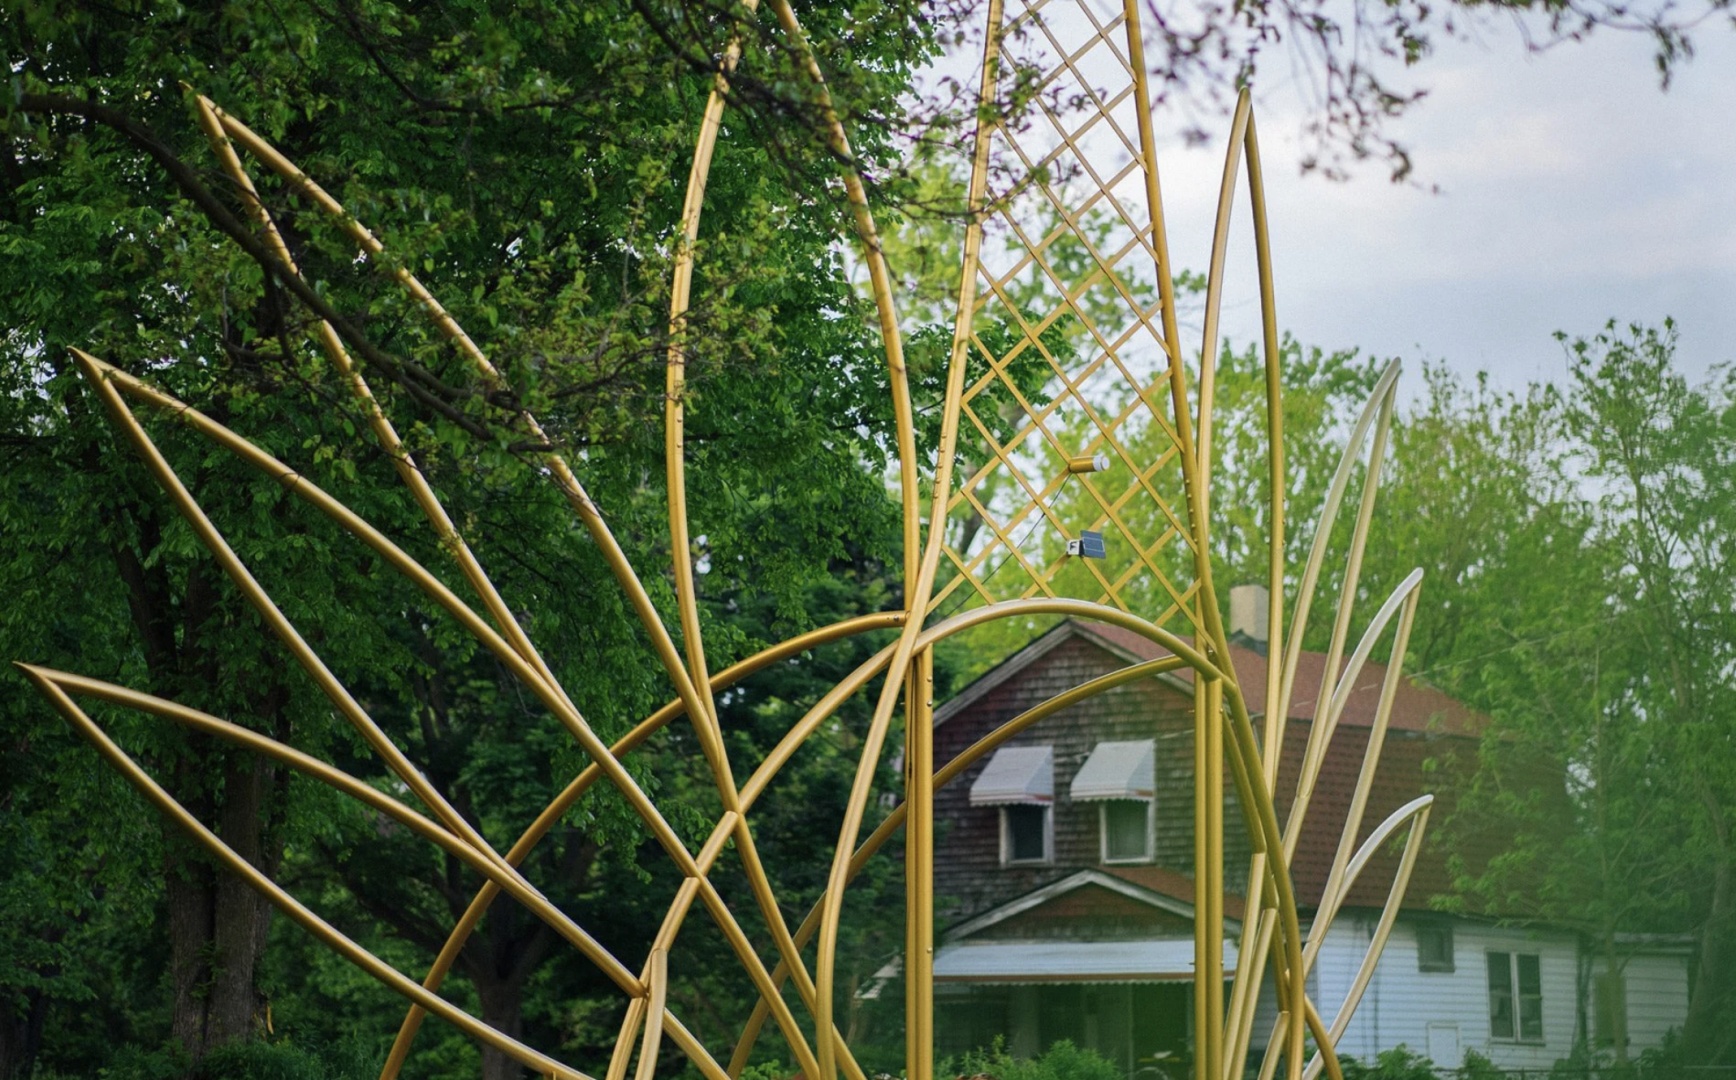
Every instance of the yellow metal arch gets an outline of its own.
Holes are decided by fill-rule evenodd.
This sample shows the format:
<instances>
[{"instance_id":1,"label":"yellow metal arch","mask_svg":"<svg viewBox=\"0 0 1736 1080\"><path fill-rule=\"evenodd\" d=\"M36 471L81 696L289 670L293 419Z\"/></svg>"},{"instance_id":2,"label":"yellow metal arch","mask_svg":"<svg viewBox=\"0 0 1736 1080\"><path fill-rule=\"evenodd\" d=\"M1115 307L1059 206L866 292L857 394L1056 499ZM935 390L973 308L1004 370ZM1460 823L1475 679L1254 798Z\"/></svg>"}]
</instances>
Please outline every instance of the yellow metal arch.
<instances>
[{"instance_id":1,"label":"yellow metal arch","mask_svg":"<svg viewBox=\"0 0 1736 1080\"><path fill-rule=\"evenodd\" d=\"M298 923L410 1001L381 1080L398 1076L424 1016L431 1012L546 1076L590 1080L590 1075L493 1030L437 995L455 959L489 906L504 893L542 918L620 987L628 1007L612 1053L597 1072L607 1080L652 1080L666 1035L708 1080L739 1077L770 1018L809 1080L865 1080L834 1020L842 898L868 859L904 829L908 919L905 943L907 1077L933 1080L934 791L1021 730L1112 687L1183 667L1195 672L1196 1080L1236 1080L1253 1045L1255 1007L1269 961L1280 1011L1260 1065L1261 1077L1340 1077L1334 1049L1391 929L1429 816L1426 796L1401 809L1356 846L1418 600L1416 573L1375 614L1345 665L1354 603L1393 412L1397 366L1385 373L1351 434L1287 622L1280 354L1263 184L1251 98L1243 91L1232 118L1208 274L1193 404L1179 333L1138 0L1105 18L1090 0L988 0L960 270L939 437L931 466L919 456L892 275L825 76L787 0L770 0L780 34L803 68L822 139L838 160L886 356L904 533L903 606L794 637L711 675L704 649L687 514L685 342L706 185L741 44L726 47L701 119L676 242L666 373L666 475L676 614L670 627L566 458L551 448L540 461L600 549L669 679L675 697L611 746L597 737L490 581L333 327L321 322L315 336L368 414L371 429L481 607L480 612L356 514L239 434L99 359L76 353L83 374L192 528L276 636L431 816L425 815L302 753L195 710L77 675L25 667L44 696L149 800ZM134 404L184 424L284 485L403 574L483 645L569 730L591 761L504 853L496 851L386 736L274 603L156 448ZM476 869L486 880L419 984L337 932L237 856L161 788L76 703L84 695L141 710L265 753L389 814ZM1257 733L1229 656L1209 560L1215 361L1233 195L1247 168L1266 367L1271 635L1284 649L1266 673L1264 729ZM996 620L1036 615L1097 619L1141 634L1168 654L1070 689L1008 722L948 763L933 761L933 646ZM618 789L683 876L636 973L544 897L517 869L538 843L600 780ZM754 842L752 809L782 767L839 706L882 676L822 898L793 930ZM298 272L243 155L334 219L465 358L484 387L502 380L482 350L405 266L389 264L381 241L267 141L201 96L196 115L285 274ZM1323 902L1309 936L1302 935L1289 865L1344 698L1374 646L1392 628L1394 654ZM740 783L723 740L714 693L816 645L878 629L897 637L824 695ZM684 1026L668 1001L669 962L695 903L719 926L759 998L725 1065ZM1368 450L1328 651L1327 673L1288 821L1278 822L1274 795L1288 703L1330 533ZM1328 1026L1306 994L1306 977L1338 905L1379 841L1408 829L1405 854L1357 981ZM705 844L689 851L621 763L660 729L682 718L692 724L723 808ZM1254 851L1237 970L1226 1002L1222 974L1226 768ZM736 851L777 958L768 967L709 876L727 846ZM897 807L862 839L880 758L899 714L906 732L906 788ZM993 107L1007 69L1036 71L1024 116ZM1111 534L1118 556L1101 567L1059 545L1087 528ZM534 415L513 419L539 445L549 445ZM1304 1033L1312 1033L1318 1055L1304 1062ZM792 981L803 1017L782 996Z\"/></svg>"}]
</instances>

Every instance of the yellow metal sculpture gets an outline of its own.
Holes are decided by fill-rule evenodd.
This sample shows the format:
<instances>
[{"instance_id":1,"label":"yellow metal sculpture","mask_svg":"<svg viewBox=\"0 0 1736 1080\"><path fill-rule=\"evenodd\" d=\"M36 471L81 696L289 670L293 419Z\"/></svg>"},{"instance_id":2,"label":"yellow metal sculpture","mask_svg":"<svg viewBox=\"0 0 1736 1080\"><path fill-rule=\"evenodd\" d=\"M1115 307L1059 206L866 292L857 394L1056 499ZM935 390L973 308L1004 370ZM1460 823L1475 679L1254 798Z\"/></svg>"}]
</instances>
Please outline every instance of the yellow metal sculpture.
<instances>
[{"instance_id":1,"label":"yellow metal sculpture","mask_svg":"<svg viewBox=\"0 0 1736 1080\"><path fill-rule=\"evenodd\" d=\"M1353 430L1304 567L1286 568L1279 354L1257 137L1247 94L1237 103L1225 162L1194 383L1190 390L1162 213L1138 0L1105 17L1091 0L989 0L979 94L989 103L1010 64L1038 74L1025 117L978 109L956 313L938 447L931 462L919 457L891 275L825 79L787 0L770 0L786 45L802 58L824 137L839 160L878 314L895 417L904 533L903 606L794 637L713 675L703 648L685 502L683 335L707 177L740 47L727 50L705 109L687 187L671 298L666 431L668 510L678 626L667 626L568 460L551 450L541 462L608 561L673 687L674 698L612 746L600 741L511 613L404 445L333 327L320 324L319 341L370 415L373 432L481 605L480 612L348 508L236 432L98 359L78 352L82 373L206 546L269 627L432 818L313 757L211 715L73 673L24 668L52 704L148 799L292 919L411 1003L381 1078L397 1077L425 1014L432 1013L546 1077L650 1080L666 1037L710 1080L738 1078L769 1019L809 1080L865 1079L835 1021L841 901L853 877L902 828L907 866L907 1076L933 1078L933 793L1007 740L1058 711L1125 683L1188 667L1195 687L1196 1080L1340 1075L1334 1051L1392 928L1429 814L1426 795L1402 808L1357 843L1419 593L1414 573L1376 613L1351 649L1352 609L1393 408L1396 368L1386 372ZM191 428L300 496L404 575L486 647L572 734L592 761L503 853L419 774L285 617L190 494L133 412L142 405ZM486 881L419 983L348 939L231 850L169 795L79 707L87 697L157 715L273 758L386 814L475 869ZM1271 639L1284 651L1268 668L1258 728L1229 657L1209 560L1214 366L1232 202L1244 165L1251 204L1266 362ZM438 995L464 941L502 892L544 920L618 987L629 1004L611 1057L585 1073L491 1028ZM934 761L931 714L934 644L995 619L1057 614L1115 624L1163 646L1166 655L1078 686L1014 719L950 762ZM546 899L517 869L539 840L600 781L619 790L684 877L653 944L632 968ZM821 902L798 926L788 926L754 842L752 808L785 762L846 700L883 675ZM714 699L720 689L826 641L895 627L898 638L821 698L744 781L731 768ZM1390 629L1392 662L1327 887L1305 932L1288 870L1328 745L1358 671ZM396 280L491 388L501 376L433 296L328 194L240 121L199 97L199 120L278 260L292 258L243 161L255 160L345 227L367 258ZM697 1040L668 1001L668 958L695 903L720 927L759 997L749 1023L726 1057ZM1274 794L1291 688L1332 528L1357 474L1363 479L1316 713L1287 820L1279 822ZM689 851L620 762L660 729L681 719L693 725L724 809L704 845ZM1402 832L1408 837L1387 903L1352 990L1328 1022L1308 995L1305 981L1338 908L1374 852ZM1233 982L1224 997L1224 777L1229 775L1253 852ZM739 857L777 956L761 957L709 876L727 846ZM861 836L877 770L899 715L907 742L904 798L868 837ZM1269 974L1278 1011L1275 1025L1256 1042L1255 1009ZM546 445L534 416L516 422Z\"/></svg>"}]
</instances>

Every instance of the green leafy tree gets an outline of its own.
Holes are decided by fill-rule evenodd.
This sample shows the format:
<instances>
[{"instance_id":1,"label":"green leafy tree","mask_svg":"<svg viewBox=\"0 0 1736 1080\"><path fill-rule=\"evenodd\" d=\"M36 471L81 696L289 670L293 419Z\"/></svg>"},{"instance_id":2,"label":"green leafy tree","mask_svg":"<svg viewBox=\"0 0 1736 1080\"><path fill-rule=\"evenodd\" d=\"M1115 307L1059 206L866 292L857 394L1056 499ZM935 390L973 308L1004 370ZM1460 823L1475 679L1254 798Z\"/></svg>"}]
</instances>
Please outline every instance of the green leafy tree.
<instances>
[{"instance_id":1,"label":"green leafy tree","mask_svg":"<svg viewBox=\"0 0 1736 1080\"><path fill-rule=\"evenodd\" d=\"M308 341L316 315L337 324L483 560L603 735L617 734L668 695L602 562L530 464L508 418L528 404L573 455L661 604L669 601L660 471L667 258L709 70L729 33L766 28L656 8L466 3L434 7L40 4L10 12L0 29L15 80L3 112L5 199L0 211L5 471L0 508L9 550L0 637L6 655L85 672L191 703L381 776L270 641L65 367L68 345L100 354L229 423L318 481L447 574L341 383ZM761 617L806 626L816 585L887 559L884 366L833 251L837 205L805 197L834 172L785 51L760 49L738 79L740 97L713 169L689 338L689 470L714 671L767 633ZM372 1023L395 1006L318 964L285 963L265 906L139 808L16 682L5 697L7 741L44 765L8 767L4 844L38 874L7 873L5 898L25 961L0 975L3 1070L96 1071L112 1042L172 1039L191 1056L275 1030L334 1042L344 1034L296 1005L362 1002ZM236 548L422 769L446 784L496 844L510 839L580 763L491 666L369 557L274 488L166 424L147 424ZM329 915L410 969L426 962L431 935L477 883L264 764L125 716L104 716L132 751L238 851L315 895ZM491 396L339 230L265 175L259 179L302 271L292 275L268 257L197 130L181 82L248 121L380 233L492 352L513 390ZM805 10L865 166L886 162L900 94L935 38L912 6ZM549 998L584 982L540 964L547 938L503 905L464 954L458 991L505 1029L566 1022ZM642 841L623 808L600 799L539 855L550 887L581 912L659 896L632 871ZM462 1069L462 1054L435 1038L429 1053ZM628 921L614 936L627 949L644 928Z\"/></svg>"},{"instance_id":2,"label":"green leafy tree","mask_svg":"<svg viewBox=\"0 0 1736 1080\"><path fill-rule=\"evenodd\" d=\"M1413 672L1485 713L1491 719L1475 761L1440 760L1442 785L1456 790L1456 809L1440 833L1457 866L1459 893L1436 902L1579 931L1610 973L1621 973L1626 933L1692 933L1700 942L1684 1039L1686 1060L1714 1064L1731 1051L1726 1043L1729 856L1720 837L1731 784L1719 746L1728 737L1730 624L1724 539L1731 523L1729 389L1723 375L1696 386L1672 367L1673 330L1667 326L1568 341L1572 378L1567 386L1508 397L1433 373L1428 396L1397 424L1392 476L1383 499L1382 544L1365 577L1374 594L1416 564L1429 573L1408 663ZM1612 1053L1625 1059L1625 1039L1616 1031Z\"/></svg>"},{"instance_id":3,"label":"green leafy tree","mask_svg":"<svg viewBox=\"0 0 1736 1080\"><path fill-rule=\"evenodd\" d=\"M1697 387L1673 367L1674 328L1630 327L1624 335L1612 323L1602 334L1568 343L1575 389L1566 413L1567 427L1582 448L1588 477L1595 485L1602 541L1615 550L1621 570L1612 592L1623 601L1626 636L1639 655L1624 691L1629 701L1624 734L1644 740L1652 784L1622 791L1643 810L1661 800L1664 828L1640 828L1634 832L1676 855L1676 873L1655 875L1647 884L1655 894L1685 893L1691 900L1691 925L1699 939L1697 974L1682 1044L1689 1061L1729 1062L1736 1053L1728 1022L1736 992L1731 973L1736 944L1736 857L1728 811L1736 802L1736 774L1727 751L1736 729L1736 690L1730 675L1736 648L1736 600L1728 586L1736 569L1729 537L1736 534L1736 391L1726 371Z\"/></svg>"}]
</instances>

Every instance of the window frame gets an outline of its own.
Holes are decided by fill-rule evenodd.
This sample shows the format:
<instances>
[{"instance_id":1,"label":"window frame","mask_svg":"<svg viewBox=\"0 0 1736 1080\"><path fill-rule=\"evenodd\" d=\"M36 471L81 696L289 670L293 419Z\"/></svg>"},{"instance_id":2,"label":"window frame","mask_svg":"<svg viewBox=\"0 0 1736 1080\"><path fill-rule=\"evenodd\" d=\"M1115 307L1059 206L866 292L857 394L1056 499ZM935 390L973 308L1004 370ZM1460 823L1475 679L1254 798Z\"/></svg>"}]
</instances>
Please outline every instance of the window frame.
<instances>
[{"instance_id":1,"label":"window frame","mask_svg":"<svg viewBox=\"0 0 1736 1080\"><path fill-rule=\"evenodd\" d=\"M1019 803L1015 804L1005 804L999 807L1000 841L1000 864L1005 867L1052 865L1054 861L1054 804L1042 803ZM1033 807L1041 811L1043 822L1043 855L1039 858L1018 859L1013 857L1012 833L1009 811L1014 805Z\"/></svg>"},{"instance_id":2,"label":"window frame","mask_svg":"<svg viewBox=\"0 0 1736 1080\"><path fill-rule=\"evenodd\" d=\"M1486 953L1487 987L1491 1042L1524 1045L1546 1045L1547 1039L1544 1031L1541 954L1489 949ZM1497 1033L1495 1026L1497 988L1492 982L1498 963L1496 957L1502 958L1498 965L1504 969L1511 1029L1507 1034ZM1535 994L1524 991L1521 975L1522 961L1530 961L1535 968L1537 989ZM1526 1032L1527 1001L1535 1002L1535 1033Z\"/></svg>"},{"instance_id":3,"label":"window frame","mask_svg":"<svg viewBox=\"0 0 1736 1080\"><path fill-rule=\"evenodd\" d=\"M1416 924L1417 954L1417 969L1419 973L1456 973L1456 944L1453 924L1447 920L1422 920ZM1425 935L1443 935L1445 943L1445 959L1425 959L1423 942Z\"/></svg>"},{"instance_id":4,"label":"window frame","mask_svg":"<svg viewBox=\"0 0 1736 1080\"><path fill-rule=\"evenodd\" d=\"M1155 799L1098 799L1099 813L1100 860L1103 865L1127 865L1148 864L1155 860ZM1143 854L1136 856L1123 856L1111 857L1109 850L1109 831L1107 814L1110 803L1133 802L1143 803L1145 807L1145 841Z\"/></svg>"}]
</instances>

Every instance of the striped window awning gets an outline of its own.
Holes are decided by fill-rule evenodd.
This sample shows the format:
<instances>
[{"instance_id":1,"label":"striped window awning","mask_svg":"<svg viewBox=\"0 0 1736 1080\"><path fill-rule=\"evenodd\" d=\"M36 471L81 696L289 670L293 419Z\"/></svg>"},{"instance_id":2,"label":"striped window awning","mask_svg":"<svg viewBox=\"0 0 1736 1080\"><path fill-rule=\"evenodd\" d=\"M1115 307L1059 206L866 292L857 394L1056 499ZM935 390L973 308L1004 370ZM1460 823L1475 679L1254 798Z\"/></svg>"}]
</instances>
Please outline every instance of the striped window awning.
<instances>
[{"instance_id":1,"label":"striped window awning","mask_svg":"<svg viewBox=\"0 0 1736 1080\"><path fill-rule=\"evenodd\" d=\"M1074 778L1070 788L1070 798L1075 801L1121 799L1150 799L1154 797L1155 741L1148 739L1131 741L1108 741L1099 743Z\"/></svg>"},{"instance_id":2,"label":"striped window awning","mask_svg":"<svg viewBox=\"0 0 1736 1080\"><path fill-rule=\"evenodd\" d=\"M970 803L974 806L1021 804L1047 805L1053 802L1053 747L1045 746L1012 746L999 748L970 788Z\"/></svg>"}]
</instances>

